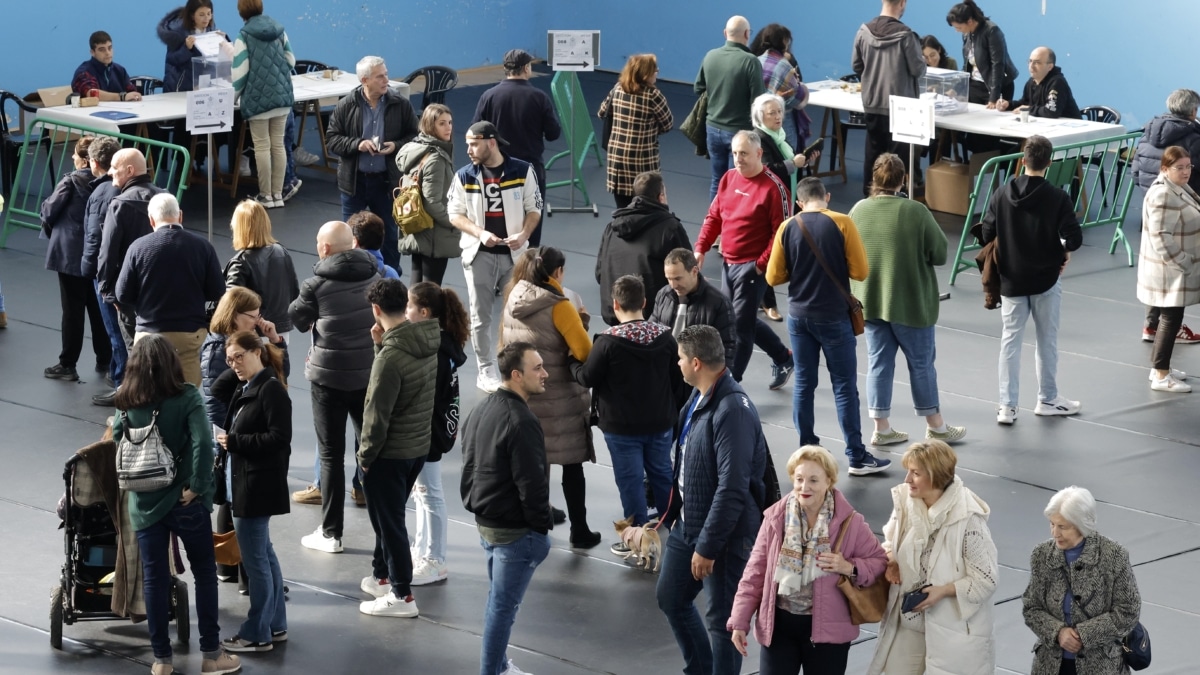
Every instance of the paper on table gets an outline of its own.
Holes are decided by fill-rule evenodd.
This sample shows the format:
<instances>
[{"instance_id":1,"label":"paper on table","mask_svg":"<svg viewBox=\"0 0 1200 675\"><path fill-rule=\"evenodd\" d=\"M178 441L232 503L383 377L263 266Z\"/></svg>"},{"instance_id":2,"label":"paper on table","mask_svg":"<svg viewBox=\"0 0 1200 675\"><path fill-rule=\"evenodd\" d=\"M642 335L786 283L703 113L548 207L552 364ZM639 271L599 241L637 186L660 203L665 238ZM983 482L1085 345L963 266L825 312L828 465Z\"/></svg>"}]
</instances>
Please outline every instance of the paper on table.
<instances>
[{"instance_id":1,"label":"paper on table","mask_svg":"<svg viewBox=\"0 0 1200 675\"><path fill-rule=\"evenodd\" d=\"M208 32L192 36L195 38L194 45L205 58L214 59L220 57L221 46L225 41L224 37L219 33L215 32Z\"/></svg>"}]
</instances>

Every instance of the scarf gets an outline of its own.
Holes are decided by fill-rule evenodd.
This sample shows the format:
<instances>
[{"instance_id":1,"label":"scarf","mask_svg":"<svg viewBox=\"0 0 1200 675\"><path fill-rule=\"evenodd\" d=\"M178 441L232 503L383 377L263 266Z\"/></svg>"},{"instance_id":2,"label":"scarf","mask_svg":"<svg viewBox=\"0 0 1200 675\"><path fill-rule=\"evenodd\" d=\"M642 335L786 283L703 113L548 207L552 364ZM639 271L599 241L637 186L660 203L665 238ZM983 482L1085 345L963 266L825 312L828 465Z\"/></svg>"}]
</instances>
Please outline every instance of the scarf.
<instances>
[{"instance_id":1,"label":"scarf","mask_svg":"<svg viewBox=\"0 0 1200 675\"><path fill-rule=\"evenodd\" d=\"M791 160L796 152L791 148L786 139L786 134L782 126L777 130L772 130L764 126L755 127L761 130L774 140L781 154L784 158L785 162Z\"/></svg>"},{"instance_id":2,"label":"scarf","mask_svg":"<svg viewBox=\"0 0 1200 675\"><path fill-rule=\"evenodd\" d=\"M819 512L815 525L810 528L806 527L806 520L794 491L788 494L785 510L785 526L784 537L774 577L779 586L779 595L790 595L813 583L816 579L827 574L816 565L817 554L831 552L829 529L834 513L834 502L833 491L829 490Z\"/></svg>"}]
</instances>

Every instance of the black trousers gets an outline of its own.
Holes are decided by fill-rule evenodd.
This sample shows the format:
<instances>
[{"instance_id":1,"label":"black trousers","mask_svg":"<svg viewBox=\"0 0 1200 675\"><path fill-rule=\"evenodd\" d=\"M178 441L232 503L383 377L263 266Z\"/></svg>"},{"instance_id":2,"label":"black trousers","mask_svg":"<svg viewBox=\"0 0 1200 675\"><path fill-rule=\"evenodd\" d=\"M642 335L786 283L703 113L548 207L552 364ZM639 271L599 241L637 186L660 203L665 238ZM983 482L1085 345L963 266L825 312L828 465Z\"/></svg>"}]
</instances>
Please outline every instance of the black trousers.
<instances>
[{"instance_id":1,"label":"black trousers","mask_svg":"<svg viewBox=\"0 0 1200 675\"><path fill-rule=\"evenodd\" d=\"M449 258L434 258L415 253L411 257L410 279L412 284L428 280L441 286L448 264Z\"/></svg>"},{"instance_id":2,"label":"black trousers","mask_svg":"<svg viewBox=\"0 0 1200 675\"><path fill-rule=\"evenodd\" d=\"M361 433L366 389L351 391L338 390L310 381L314 428L317 440L321 471L322 519L321 528L325 535L340 539L343 532L345 492L345 476L346 422L348 415L352 423L356 444Z\"/></svg>"},{"instance_id":3,"label":"black trousers","mask_svg":"<svg viewBox=\"0 0 1200 675\"><path fill-rule=\"evenodd\" d=\"M1184 307L1161 307L1156 309L1158 313L1157 329L1151 355L1152 367L1159 370L1169 370L1178 332L1183 323Z\"/></svg>"},{"instance_id":4,"label":"black trousers","mask_svg":"<svg viewBox=\"0 0 1200 675\"><path fill-rule=\"evenodd\" d=\"M1062 659L1059 671L1059 675L1077 675L1076 661L1073 659Z\"/></svg>"},{"instance_id":5,"label":"black trousers","mask_svg":"<svg viewBox=\"0 0 1200 675\"><path fill-rule=\"evenodd\" d=\"M576 534L587 535L590 531L587 523L585 474L582 463L562 465L562 486L567 507L567 511L572 535Z\"/></svg>"},{"instance_id":6,"label":"black trousers","mask_svg":"<svg viewBox=\"0 0 1200 675\"><path fill-rule=\"evenodd\" d=\"M910 150L908 144L894 142L889 127L890 119L888 115L865 113L866 135L864 153L864 170L863 190L864 196L869 196L873 180L873 167L878 157L885 153L892 153L898 155L908 171L909 156Z\"/></svg>"},{"instance_id":7,"label":"black trousers","mask_svg":"<svg viewBox=\"0 0 1200 675\"><path fill-rule=\"evenodd\" d=\"M367 499L367 512L376 536L376 541L372 563L374 576L378 579L388 579L396 596L402 600L410 594L413 571L409 539L405 523L406 503L417 478L425 463L425 456L413 459L376 459L363 475L363 484Z\"/></svg>"},{"instance_id":8,"label":"black trousers","mask_svg":"<svg viewBox=\"0 0 1200 675\"><path fill-rule=\"evenodd\" d=\"M757 272L756 263L752 261L738 264L723 263L723 292L731 299L738 342L732 372L733 377L740 382L756 345L763 349L775 364L791 364L791 353L778 336L757 314L764 293L767 287L764 277Z\"/></svg>"},{"instance_id":9,"label":"black trousers","mask_svg":"<svg viewBox=\"0 0 1200 675\"><path fill-rule=\"evenodd\" d=\"M614 192L613 195L617 209L628 207L631 203L633 198L633 194L627 195Z\"/></svg>"},{"instance_id":10,"label":"black trousers","mask_svg":"<svg viewBox=\"0 0 1200 675\"><path fill-rule=\"evenodd\" d=\"M112 348L103 321L93 283L91 279L60 273L58 275L62 313L61 321L62 341L59 364L74 368L77 364L82 350L85 327L85 314L90 325L92 346L98 366L107 366L112 358Z\"/></svg>"},{"instance_id":11,"label":"black trousers","mask_svg":"<svg viewBox=\"0 0 1200 675\"><path fill-rule=\"evenodd\" d=\"M848 661L849 643L812 643L812 615L795 615L776 607L770 647L762 647L760 657L760 675L798 675L802 668L804 675L844 675Z\"/></svg>"}]
</instances>

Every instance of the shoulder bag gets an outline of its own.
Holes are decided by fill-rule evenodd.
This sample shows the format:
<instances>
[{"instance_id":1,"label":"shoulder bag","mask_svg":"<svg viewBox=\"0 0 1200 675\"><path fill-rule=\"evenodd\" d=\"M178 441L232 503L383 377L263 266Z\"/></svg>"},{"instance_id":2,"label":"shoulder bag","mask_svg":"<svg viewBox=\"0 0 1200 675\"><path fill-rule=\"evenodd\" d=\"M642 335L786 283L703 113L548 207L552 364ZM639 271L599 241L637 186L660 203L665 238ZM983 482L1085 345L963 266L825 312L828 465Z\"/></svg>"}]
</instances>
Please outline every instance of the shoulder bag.
<instances>
[{"instance_id":1,"label":"shoulder bag","mask_svg":"<svg viewBox=\"0 0 1200 675\"><path fill-rule=\"evenodd\" d=\"M855 336L862 335L865 330L865 323L862 303L844 288L842 282L834 276L812 236L805 227L802 219L798 215L794 219L799 225L800 230L818 262L828 277L839 291L847 303L849 316Z\"/></svg>"},{"instance_id":2,"label":"shoulder bag","mask_svg":"<svg viewBox=\"0 0 1200 675\"><path fill-rule=\"evenodd\" d=\"M1121 640L1122 660L1131 670L1140 671L1148 668L1151 662L1151 643L1149 633L1140 620L1127 635ZM1067 594L1072 595L1069 573L1064 573L1066 577ZM1069 624L1073 628L1074 621Z\"/></svg>"},{"instance_id":3,"label":"shoulder bag","mask_svg":"<svg viewBox=\"0 0 1200 675\"><path fill-rule=\"evenodd\" d=\"M857 586L850 577L841 574L836 585L846 598L849 606L852 624L859 625L882 621L887 605L890 586L885 574L879 574L871 586L863 587ZM840 553L843 541L848 530L852 524L852 518L857 513L853 510L843 523L833 550L834 553Z\"/></svg>"},{"instance_id":4,"label":"shoulder bag","mask_svg":"<svg viewBox=\"0 0 1200 675\"><path fill-rule=\"evenodd\" d=\"M414 170L402 177L400 186L393 190L393 216L401 232L406 236L418 233L430 229L434 226L433 218L428 212L424 203L420 176L422 168L431 155L438 151L435 149L425 155Z\"/></svg>"},{"instance_id":5,"label":"shoulder bag","mask_svg":"<svg viewBox=\"0 0 1200 675\"><path fill-rule=\"evenodd\" d=\"M614 110L613 108L615 88L609 92L606 102L606 115L602 116L603 121L602 138L602 148L607 152L613 129L614 119Z\"/></svg>"},{"instance_id":6,"label":"shoulder bag","mask_svg":"<svg viewBox=\"0 0 1200 675\"><path fill-rule=\"evenodd\" d=\"M175 458L165 444L157 427L157 417L160 411L154 410L151 422L147 427L130 428L126 411L120 411L122 422L122 436L117 448L117 476L120 489L133 492L152 492L168 487L174 482L177 470Z\"/></svg>"}]
</instances>

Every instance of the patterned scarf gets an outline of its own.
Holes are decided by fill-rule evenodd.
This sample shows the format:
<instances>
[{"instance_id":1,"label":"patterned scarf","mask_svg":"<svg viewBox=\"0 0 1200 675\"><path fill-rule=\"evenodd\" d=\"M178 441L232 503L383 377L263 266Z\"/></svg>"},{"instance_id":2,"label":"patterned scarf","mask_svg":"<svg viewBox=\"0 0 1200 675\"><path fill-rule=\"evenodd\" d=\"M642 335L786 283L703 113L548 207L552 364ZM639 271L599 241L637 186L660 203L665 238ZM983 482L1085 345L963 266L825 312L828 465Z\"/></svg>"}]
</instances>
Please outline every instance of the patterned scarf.
<instances>
[{"instance_id":1,"label":"patterned scarf","mask_svg":"<svg viewBox=\"0 0 1200 675\"><path fill-rule=\"evenodd\" d=\"M816 565L817 554L831 552L829 526L834 514L834 502L833 491L829 490L819 512L815 525L810 528L806 526L806 519L794 492L790 492L787 499L784 537L773 580L779 583L779 595L790 595L811 584L826 573Z\"/></svg>"}]
</instances>

